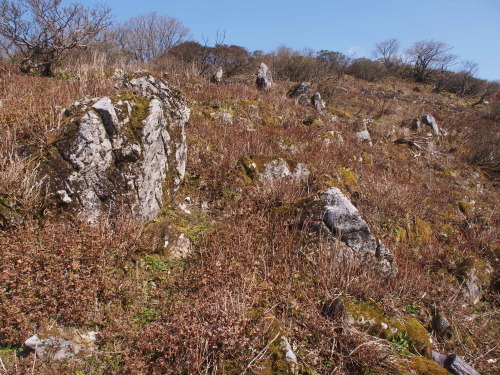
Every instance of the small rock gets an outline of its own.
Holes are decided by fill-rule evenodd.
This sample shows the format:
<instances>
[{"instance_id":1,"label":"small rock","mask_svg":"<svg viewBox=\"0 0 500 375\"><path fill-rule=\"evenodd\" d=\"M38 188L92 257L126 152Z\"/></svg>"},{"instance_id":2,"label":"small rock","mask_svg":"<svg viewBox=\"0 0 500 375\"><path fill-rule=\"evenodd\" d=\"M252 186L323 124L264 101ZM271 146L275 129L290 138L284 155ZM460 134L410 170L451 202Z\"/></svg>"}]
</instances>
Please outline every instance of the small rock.
<instances>
[{"instance_id":1,"label":"small rock","mask_svg":"<svg viewBox=\"0 0 500 375\"><path fill-rule=\"evenodd\" d=\"M450 322L448 320L445 315L439 312L434 316L434 317L432 321L432 327L438 336L449 339L452 335L452 330Z\"/></svg>"},{"instance_id":2,"label":"small rock","mask_svg":"<svg viewBox=\"0 0 500 375\"><path fill-rule=\"evenodd\" d=\"M25 345L35 351L36 356L40 358L60 360L73 357L79 355L88 355L95 349L94 344L96 338L97 332L92 331L86 332L81 332L75 329L63 328L53 328L47 331L37 334L29 338L25 341Z\"/></svg>"},{"instance_id":3,"label":"small rock","mask_svg":"<svg viewBox=\"0 0 500 375\"><path fill-rule=\"evenodd\" d=\"M321 99L321 96L319 92L315 92L311 100L314 107L314 108L320 112L324 109L326 108L325 102Z\"/></svg>"},{"instance_id":4,"label":"small rock","mask_svg":"<svg viewBox=\"0 0 500 375\"><path fill-rule=\"evenodd\" d=\"M169 251L170 249L169 255L173 258L185 258L188 256L191 251L191 245L192 247L191 241L183 234L185 233L180 233L179 237L177 239L170 248ZM165 246L166 247L168 247L168 240Z\"/></svg>"},{"instance_id":5,"label":"small rock","mask_svg":"<svg viewBox=\"0 0 500 375\"><path fill-rule=\"evenodd\" d=\"M214 112L210 114L211 118L216 119L214 120L219 120L226 123L232 123L233 121L233 116L231 113L225 112Z\"/></svg>"},{"instance_id":6,"label":"small rock","mask_svg":"<svg viewBox=\"0 0 500 375\"><path fill-rule=\"evenodd\" d=\"M295 98L297 98L303 95L309 96L311 92L311 83L309 82L303 82L296 86L295 88L291 94L290 97Z\"/></svg>"},{"instance_id":7,"label":"small rock","mask_svg":"<svg viewBox=\"0 0 500 375\"><path fill-rule=\"evenodd\" d=\"M256 84L258 89L261 90L267 90L271 89L274 84L273 83L272 75L270 71L265 63L261 63L257 74Z\"/></svg>"},{"instance_id":8,"label":"small rock","mask_svg":"<svg viewBox=\"0 0 500 375\"><path fill-rule=\"evenodd\" d=\"M68 194L66 190L59 190L55 193L57 193L62 203L68 204L72 202L72 200Z\"/></svg>"},{"instance_id":9,"label":"small rock","mask_svg":"<svg viewBox=\"0 0 500 375\"><path fill-rule=\"evenodd\" d=\"M222 82L223 72L223 71L222 67L218 67L218 68L212 77L212 82L218 84Z\"/></svg>"},{"instance_id":10,"label":"small rock","mask_svg":"<svg viewBox=\"0 0 500 375\"><path fill-rule=\"evenodd\" d=\"M356 138L359 142L368 144L369 146L373 146L373 145L370 134L368 130L364 130L356 132Z\"/></svg>"},{"instance_id":11,"label":"small rock","mask_svg":"<svg viewBox=\"0 0 500 375\"><path fill-rule=\"evenodd\" d=\"M121 80L124 76L124 71L122 69L118 68L114 70L112 77L113 80Z\"/></svg>"},{"instance_id":12,"label":"small rock","mask_svg":"<svg viewBox=\"0 0 500 375\"><path fill-rule=\"evenodd\" d=\"M440 134L440 130L434 117L429 113L423 115L421 120L422 122L423 123L427 125L431 128L433 133L435 136L439 136Z\"/></svg>"},{"instance_id":13,"label":"small rock","mask_svg":"<svg viewBox=\"0 0 500 375\"><path fill-rule=\"evenodd\" d=\"M290 373L294 375L297 375L299 372L299 367L296 355L293 351L291 346L288 340L285 336L282 336L281 339L280 345L281 349L285 352L285 361L289 364L290 368Z\"/></svg>"}]
</instances>

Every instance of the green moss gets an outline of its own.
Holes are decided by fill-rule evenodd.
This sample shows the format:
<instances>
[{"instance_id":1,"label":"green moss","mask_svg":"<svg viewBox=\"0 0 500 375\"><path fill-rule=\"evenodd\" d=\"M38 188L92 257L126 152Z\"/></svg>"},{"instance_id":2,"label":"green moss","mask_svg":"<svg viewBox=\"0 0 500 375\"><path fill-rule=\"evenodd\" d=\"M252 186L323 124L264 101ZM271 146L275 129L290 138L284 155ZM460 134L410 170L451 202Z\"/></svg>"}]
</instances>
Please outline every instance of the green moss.
<instances>
[{"instance_id":1,"label":"green moss","mask_svg":"<svg viewBox=\"0 0 500 375\"><path fill-rule=\"evenodd\" d=\"M412 228L412 235L414 240L420 244L426 244L431 242L433 233L430 224L425 221L420 219L421 218L415 217L414 224Z\"/></svg>"},{"instance_id":2,"label":"green moss","mask_svg":"<svg viewBox=\"0 0 500 375\"><path fill-rule=\"evenodd\" d=\"M450 375L450 373L445 369L432 360L420 356L414 355L409 355L401 359L397 360L395 365L396 373L402 375L412 374L415 375Z\"/></svg>"},{"instance_id":3,"label":"green moss","mask_svg":"<svg viewBox=\"0 0 500 375\"><path fill-rule=\"evenodd\" d=\"M17 360L18 350L14 348L8 347L0 347L0 357L5 365L9 365Z\"/></svg>"},{"instance_id":4,"label":"green moss","mask_svg":"<svg viewBox=\"0 0 500 375\"><path fill-rule=\"evenodd\" d=\"M355 301L344 298L341 298L344 308L345 313L352 324L362 330L367 332L372 335L388 340L394 344L394 347L397 352L410 352L423 355L430 355L431 346L429 334L419 321L414 317L406 315L402 318L388 316L383 309L380 304L372 300L360 302Z\"/></svg>"},{"instance_id":5,"label":"green moss","mask_svg":"<svg viewBox=\"0 0 500 375\"><path fill-rule=\"evenodd\" d=\"M401 243L406 242L407 238L407 233L406 229L400 226L397 225L393 227L392 232L393 233L392 236L396 243Z\"/></svg>"},{"instance_id":6,"label":"green moss","mask_svg":"<svg viewBox=\"0 0 500 375\"><path fill-rule=\"evenodd\" d=\"M353 171L347 168L342 167L338 167L340 168L337 168L337 173L338 179L347 187L345 188L351 189L355 187L358 183L358 178L357 174Z\"/></svg>"},{"instance_id":7,"label":"green moss","mask_svg":"<svg viewBox=\"0 0 500 375\"><path fill-rule=\"evenodd\" d=\"M256 179L258 175L258 164L251 158L247 156L243 156L243 157L239 159L238 163L235 170L239 176L243 178L244 182L247 184L252 184Z\"/></svg>"},{"instance_id":8,"label":"green moss","mask_svg":"<svg viewBox=\"0 0 500 375\"><path fill-rule=\"evenodd\" d=\"M341 117L347 118L351 118L352 116L349 112L336 108L329 108L329 111L334 115Z\"/></svg>"},{"instance_id":9,"label":"green moss","mask_svg":"<svg viewBox=\"0 0 500 375\"><path fill-rule=\"evenodd\" d=\"M132 109L130 116L129 123L129 128L132 133L127 135L133 135L133 139L140 141L142 138L142 132L144 125L144 121L147 117L149 113L151 102L151 97L143 97L135 95L129 92L125 92L111 98L115 106L119 108L128 115L127 110L127 102L131 105ZM120 107L116 103L121 100L123 103Z\"/></svg>"},{"instance_id":10,"label":"green moss","mask_svg":"<svg viewBox=\"0 0 500 375\"><path fill-rule=\"evenodd\" d=\"M431 346L429 333L427 331L418 320L413 317L408 317L404 322L404 327L406 331L407 336L410 341L409 346L411 352L415 352L419 354L424 356L429 357L431 353Z\"/></svg>"}]
</instances>

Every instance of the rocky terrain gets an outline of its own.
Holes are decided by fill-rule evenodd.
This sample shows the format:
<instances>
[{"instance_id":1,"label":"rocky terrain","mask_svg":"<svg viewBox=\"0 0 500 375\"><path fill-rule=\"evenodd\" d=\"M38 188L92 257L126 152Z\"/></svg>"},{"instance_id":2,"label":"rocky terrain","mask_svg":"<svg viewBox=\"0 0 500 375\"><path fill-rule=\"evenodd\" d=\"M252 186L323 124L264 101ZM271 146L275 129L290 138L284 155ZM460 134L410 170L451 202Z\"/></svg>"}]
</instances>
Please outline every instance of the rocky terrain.
<instances>
[{"instance_id":1,"label":"rocky terrain","mask_svg":"<svg viewBox=\"0 0 500 375\"><path fill-rule=\"evenodd\" d=\"M110 71L50 78L20 74L7 65L0 73L0 363L3 373L158 374L495 374L500 371L499 324L498 152L499 134L498 102L434 91L430 86L391 77L375 83L344 75L328 90L316 82L283 82L272 75L272 65L255 65L255 74L226 78L220 68L209 78L183 73L168 73L154 65L141 72Z\"/></svg>"}]
</instances>

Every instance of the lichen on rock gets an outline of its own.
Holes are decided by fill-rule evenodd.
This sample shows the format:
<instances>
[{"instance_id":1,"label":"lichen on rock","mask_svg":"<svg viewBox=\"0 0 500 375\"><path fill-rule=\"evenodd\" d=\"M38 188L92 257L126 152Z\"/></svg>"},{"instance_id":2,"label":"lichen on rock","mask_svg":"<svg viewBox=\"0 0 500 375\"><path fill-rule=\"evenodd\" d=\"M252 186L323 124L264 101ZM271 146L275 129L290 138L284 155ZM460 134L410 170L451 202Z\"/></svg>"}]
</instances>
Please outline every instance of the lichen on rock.
<instances>
[{"instance_id":1,"label":"lichen on rock","mask_svg":"<svg viewBox=\"0 0 500 375\"><path fill-rule=\"evenodd\" d=\"M138 221L144 223L153 219L160 211L163 204L171 199L173 194L179 187L185 173L187 153L185 126L189 118L190 111L181 95L168 87L166 83L150 74L135 74L123 78L112 96L77 102L67 112L68 131L55 146L56 152L50 152L45 170L50 177L50 189L61 204L73 208L88 221L94 222L104 215L113 216L130 213Z\"/></svg>"},{"instance_id":2,"label":"lichen on rock","mask_svg":"<svg viewBox=\"0 0 500 375\"><path fill-rule=\"evenodd\" d=\"M305 225L315 230L319 230L332 237L337 238L344 243L348 247L347 256L349 261L354 263L363 264L370 268L374 268L378 272L385 276L391 277L395 275L397 271L397 266L390 252L383 244L380 240L373 237L367 224L363 219L357 209L338 188L332 187L317 194L301 200L298 205Z\"/></svg>"}]
</instances>

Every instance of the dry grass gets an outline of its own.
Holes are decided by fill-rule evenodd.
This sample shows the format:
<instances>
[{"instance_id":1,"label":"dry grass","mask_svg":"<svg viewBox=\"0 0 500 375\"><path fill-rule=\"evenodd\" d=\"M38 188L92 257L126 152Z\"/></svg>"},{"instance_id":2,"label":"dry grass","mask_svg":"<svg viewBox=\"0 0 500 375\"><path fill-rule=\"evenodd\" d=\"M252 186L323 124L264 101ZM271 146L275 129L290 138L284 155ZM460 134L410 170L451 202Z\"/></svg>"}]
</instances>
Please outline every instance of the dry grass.
<instances>
[{"instance_id":1,"label":"dry grass","mask_svg":"<svg viewBox=\"0 0 500 375\"><path fill-rule=\"evenodd\" d=\"M0 194L14 200L25 221L0 232L2 263L0 277L0 347L17 349L35 331L53 324L91 328L99 331L99 353L80 362L50 363L9 355L8 373L76 373L232 373L263 374L277 372L273 338L282 331L291 342L302 365L324 374L391 373L387 360L392 353L389 343L352 329L340 318L327 318L320 312L324 302L340 295L379 301L388 312L396 314L411 305L426 326L438 309L452 318L456 332L453 340L434 339L441 351L458 352L484 373L495 374L494 351L479 357L493 348L499 332L491 328L498 323L497 291L492 289L478 305L469 305L453 272L467 256L479 256L498 268L498 186L465 161L463 147L469 121L479 118L474 114L460 115L446 108L459 100L425 92L427 104L392 101L384 103L377 93L401 90L403 98L417 99L410 83L388 82L373 85L346 76L338 85L349 88L328 101L328 111L319 116L312 108L299 107L285 95L293 83L281 82L275 90L264 94L237 78L225 85L214 85L192 75L173 74L168 78L191 101L192 117L188 129L189 155L187 177L178 199L190 196L193 207L208 204L207 218L214 222L211 232L200 233L195 253L186 260L170 260L159 254L152 254L136 225L128 222L103 222L94 227L64 221L50 208L41 214L36 166L44 149L63 134L55 105L66 106L82 96L92 97L109 93L113 84L104 71L83 70L68 79L48 79L3 72L2 83ZM400 270L394 280L384 280L362 268L346 264L321 245L313 251L303 245L305 235L291 212L279 209L332 184L341 188L351 199L375 233L392 250ZM234 169L240 157L251 155L279 156L308 165L312 175L303 183L245 184ZM451 136L436 143L436 152L416 155L405 146L392 144L392 138L403 133L400 122L430 111ZM374 142L373 148L356 143L354 134L358 118L381 116L369 126ZM418 220L428 223L432 231L425 240L412 233ZM233 114L233 123L212 119L210 114L219 110ZM329 131L341 132L344 142L329 144L323 140ZM461 200L474 201L473 209L465 215L455 203ZM258 106L258 117L250 118L248 105ZM395 136L387 135L394 124ZM360 93L362 86L371 93Z\"/></svg>"}]
</instances>

